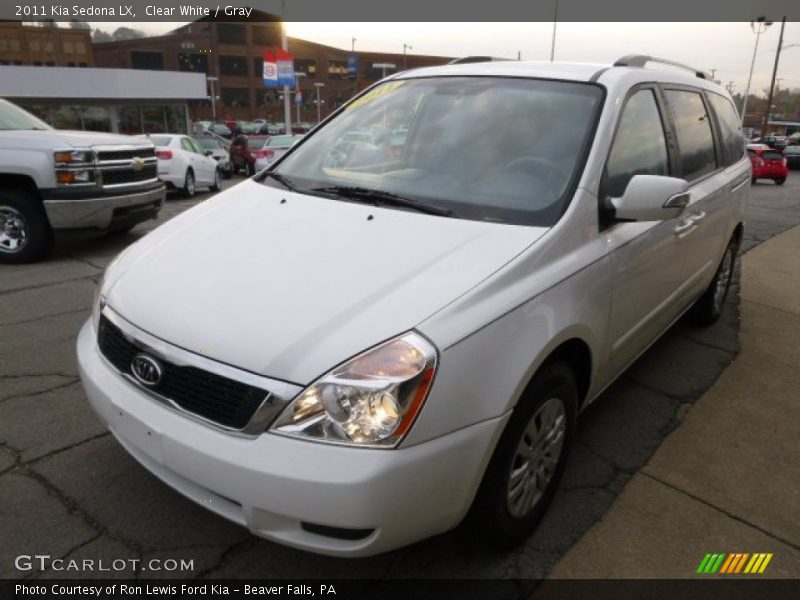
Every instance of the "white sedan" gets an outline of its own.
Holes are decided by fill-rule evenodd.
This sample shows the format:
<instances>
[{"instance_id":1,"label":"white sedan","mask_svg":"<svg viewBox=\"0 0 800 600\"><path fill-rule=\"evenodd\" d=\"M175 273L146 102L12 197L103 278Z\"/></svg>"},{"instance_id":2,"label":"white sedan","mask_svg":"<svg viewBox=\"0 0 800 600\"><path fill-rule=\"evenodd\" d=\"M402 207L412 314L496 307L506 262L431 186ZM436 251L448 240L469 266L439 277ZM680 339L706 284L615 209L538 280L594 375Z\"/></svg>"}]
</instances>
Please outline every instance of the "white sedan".
<instances>
[{"instance_id":1,"label":"white sedan","mask_svg":"<svg viewBox=\"0 0 800 600\"><path fill-rule=\"evenodd\" d=\"M294 135L279 135L273 136L266 140L262 148L255 152L256 158L255 167L255 171L258 172L267 168L290 149L293 145L303 137L302 133Z\"/></svg>"},{"instance_id":2,"label":"white sedan","mask_svg":"<svg viewBox=\"0 0 800 600\"><path fill-rule=\"evenodd\" d=\"M205 150L190 136L178 134L158 134L149 136L156 148L156 154L158 161L158 178L166 184L169 188L178 190L187 198L194 196L197 187L208 187L213 193L222 189L222 179L218 162L210 154L210 150Z\"/></svg>"}]
</instances>

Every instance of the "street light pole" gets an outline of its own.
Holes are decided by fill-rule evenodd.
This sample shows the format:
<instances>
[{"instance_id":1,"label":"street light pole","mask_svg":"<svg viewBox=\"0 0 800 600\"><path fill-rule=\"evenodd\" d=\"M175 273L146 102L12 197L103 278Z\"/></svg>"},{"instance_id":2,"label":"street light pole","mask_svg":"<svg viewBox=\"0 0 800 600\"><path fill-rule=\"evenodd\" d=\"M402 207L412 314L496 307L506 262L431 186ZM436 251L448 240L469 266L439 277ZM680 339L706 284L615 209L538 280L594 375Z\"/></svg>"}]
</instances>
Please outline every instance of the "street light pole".
<instances>
[{"instance_id":1,"label":"street light pole","mask_svg":"<svg viewBox=\"0 0 800 600\"><path fill-rule=\"evenodd\" d=\"M771 21L767 21L765 17L761 16L750 23L751 28L756 35L756 41L744 97L741 118L742 125L744 125L751 83L760 35L766 31L766 30L772 23Z\"/></svg>"},{"instance_id":2,"label":"street light pole","mask_svg":"<svg viewBox=\"0 0 800 600\"><path fill-rule=\"evenodd\" d=\"M315 82L314 85L316 89L317 113L317 123L319 124L321 121L321 109L320 92L320 88L325 86L325 84L321 82Z\"/></svg>"},{"instance_id":3,"label":"street light pole","mask_svg":"<svg viewBox=\"0 0 800 600\"><path fill-rule=\"evenodd\" d=\"M762 127L762 136L767 133L767 129L775 85L777 72L782 45L786 19L785 15L781 22L781 27L777 49L770 86Z\"/></svg>"},{"instance_id":4,"label":"street light pole","mask_svg":"<svg viewBox=\"0 0 800 600\"><path fill-rule=\"evenodd\" d=\"M414 48L410 45L404 43L403 46L403 69L405 70L407 67L407 60L406 58L407 54L407 50L410 50Z\"/></svg>"},{"instance_id":5,"label":"street light pole","mask_svg":"<svg viewBox=\"0 0 800 600\"><path fill-rule=\"evenodd\" d=\"M292 135L291 112L291 102L289 86L283 85L284 105L285 134ZM281 44L284 51L288 52L288 41L286 33L285 21L284 17L285 13L285 0L282 0L281 5Z\"/></svg>"},{"instance_id":6,"label":"street light pole","mask_svg":"<svg viewBox=\"0 0 800 600\"><path fill-rule=\"evenodd\" d=\"M558 13L558 0L555 0L554 11L553 31L551 45L550 62L554 62L554 54L556 38L557 23Z\"/></svg>"},{"instance_id":7,"label":"street light pole","mask_svg":"<svg viewBox=\"0 0 800 600\"><path fill-rule=\"evenodd\" d=\"M358 77L358 66L356 62L356 68L354 76L354 83L353 96L357 95ZM351 52L352 60L354 61L356 60L355 55L355 43L358 38L352 37L351 42Z\"/></svg>"},{"instance_id":8,"label":"street light pole","mask_svg":"<svg viewBox=\"0 0 800 600\"><path fill-rule=\"evenodd\" d=\"M306 73L296 72L295 75L295 81L296 85L295 90L295 99L297 118L297 123L299 124L301 120L300 109L300 103L297 99L299 94L302 98L302 92L300 86L300 78L306 76Z\"/></svg>"}]
</instances>

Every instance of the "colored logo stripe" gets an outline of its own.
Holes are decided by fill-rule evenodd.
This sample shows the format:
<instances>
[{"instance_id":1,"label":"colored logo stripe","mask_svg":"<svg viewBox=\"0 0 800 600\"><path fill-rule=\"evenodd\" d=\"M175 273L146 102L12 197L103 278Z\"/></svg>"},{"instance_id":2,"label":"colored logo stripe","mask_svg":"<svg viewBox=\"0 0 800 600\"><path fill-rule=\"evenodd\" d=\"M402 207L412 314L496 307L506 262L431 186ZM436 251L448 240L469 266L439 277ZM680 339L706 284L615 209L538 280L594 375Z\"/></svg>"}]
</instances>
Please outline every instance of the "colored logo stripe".
<instances>
[{"instance_id":1,"label":"colored logo stripe","mask_svg":"<svg viewBox=\"0 0 800 600\"><path fill-rule=\"evenodd\" d=\"M696 570L697 573L708 574L737 574L741 573L748 574L760 574L764 572L767 566L773 557L773 553L732 553L728 554L724 553L707 553Z\"/></svg>"}]
</instances>

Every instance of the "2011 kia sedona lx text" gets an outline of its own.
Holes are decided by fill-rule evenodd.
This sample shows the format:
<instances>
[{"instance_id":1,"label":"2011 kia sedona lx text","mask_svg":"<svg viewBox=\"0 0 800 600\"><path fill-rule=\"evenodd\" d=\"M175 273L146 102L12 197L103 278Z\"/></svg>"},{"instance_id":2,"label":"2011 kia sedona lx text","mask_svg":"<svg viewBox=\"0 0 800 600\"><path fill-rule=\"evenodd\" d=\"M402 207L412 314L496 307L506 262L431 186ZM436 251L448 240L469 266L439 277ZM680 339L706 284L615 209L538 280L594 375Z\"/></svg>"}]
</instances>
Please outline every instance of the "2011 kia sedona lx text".
<instances>
[{"instance_id":1,"label":"2011 kia sedona lx text","mask_svg":"<svg viewBox=\"0 0 800 600\"><path fill-rule=\"evenodd\" d=\"M751 176L737 114L726 91L703 74L649 57L628 56L611 66L500 61L467 62L398 73L359 95L293 147L267 171L181 214L130 246L105 271L91 317L79 333L78 350L82 379L92 406L128 452L161 479L195 501L263 537L316 552L361 557L386 551L453 528L464 519L495 541L513 543L529 534L543 515L564 469L578 414L689 308L700 323L713 323L723 308L742 233Z\"/></svg>"}]
</instances>

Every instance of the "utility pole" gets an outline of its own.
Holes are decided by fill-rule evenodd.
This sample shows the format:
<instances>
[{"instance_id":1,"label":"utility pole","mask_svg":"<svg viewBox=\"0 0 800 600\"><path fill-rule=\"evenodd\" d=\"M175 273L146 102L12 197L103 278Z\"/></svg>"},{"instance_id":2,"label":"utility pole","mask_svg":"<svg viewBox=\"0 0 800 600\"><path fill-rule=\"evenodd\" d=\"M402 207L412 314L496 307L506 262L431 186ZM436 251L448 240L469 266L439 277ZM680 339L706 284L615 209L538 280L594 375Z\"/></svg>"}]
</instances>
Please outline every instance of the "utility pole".
<instances>
[{"instance_id":1,"label":"utility pole","mask_svg":"<svg viewBox=\"0 0 800 600\"><path fill-rule=\"evenodd\" d=\"M407 66L407 61L406 56L407 50L410 50L414 48L410 45L409 45L405 43L403 45L403 69L406 70Z\"/></svg>"},{"instance_id":2,"label":"utility pole","mask_svg":"<svg viewBox=\"0 0 800 600\"><path fill-rule=\"evenodd\" d=\"M785 15L781 22L781 26L778 45L773 70L768 97L763 121L762 132L762 137L766 135L769 117L771 109L776 78L779 61L782 45L786 19Z\"/></svg>"},{"instance_id":3,"label":"utility pole","mask_svg":"<svg viewBox=\"0 0 800 600\"><path fill-rule=\"evenodd\" d=\"M715 78L715 74L717 70L716 68L712 68L711 70L710 68L710 72L712 80L716 79Z\"/></svg>"},{"instance_id":4,"label":"utility pole","mask_svg":"<svg viewBox=\"0 0 800 600\"><path fill-rule=\"evenodd\" d=\"M353 96L357 95L358 77L358 64L356 63L356 68L354 76L354 83ZM358 40L354 37L352 37L351 42L351 55L353 60L356 61L355 54L355 42Z\"/></svg>"}]
</instances>

